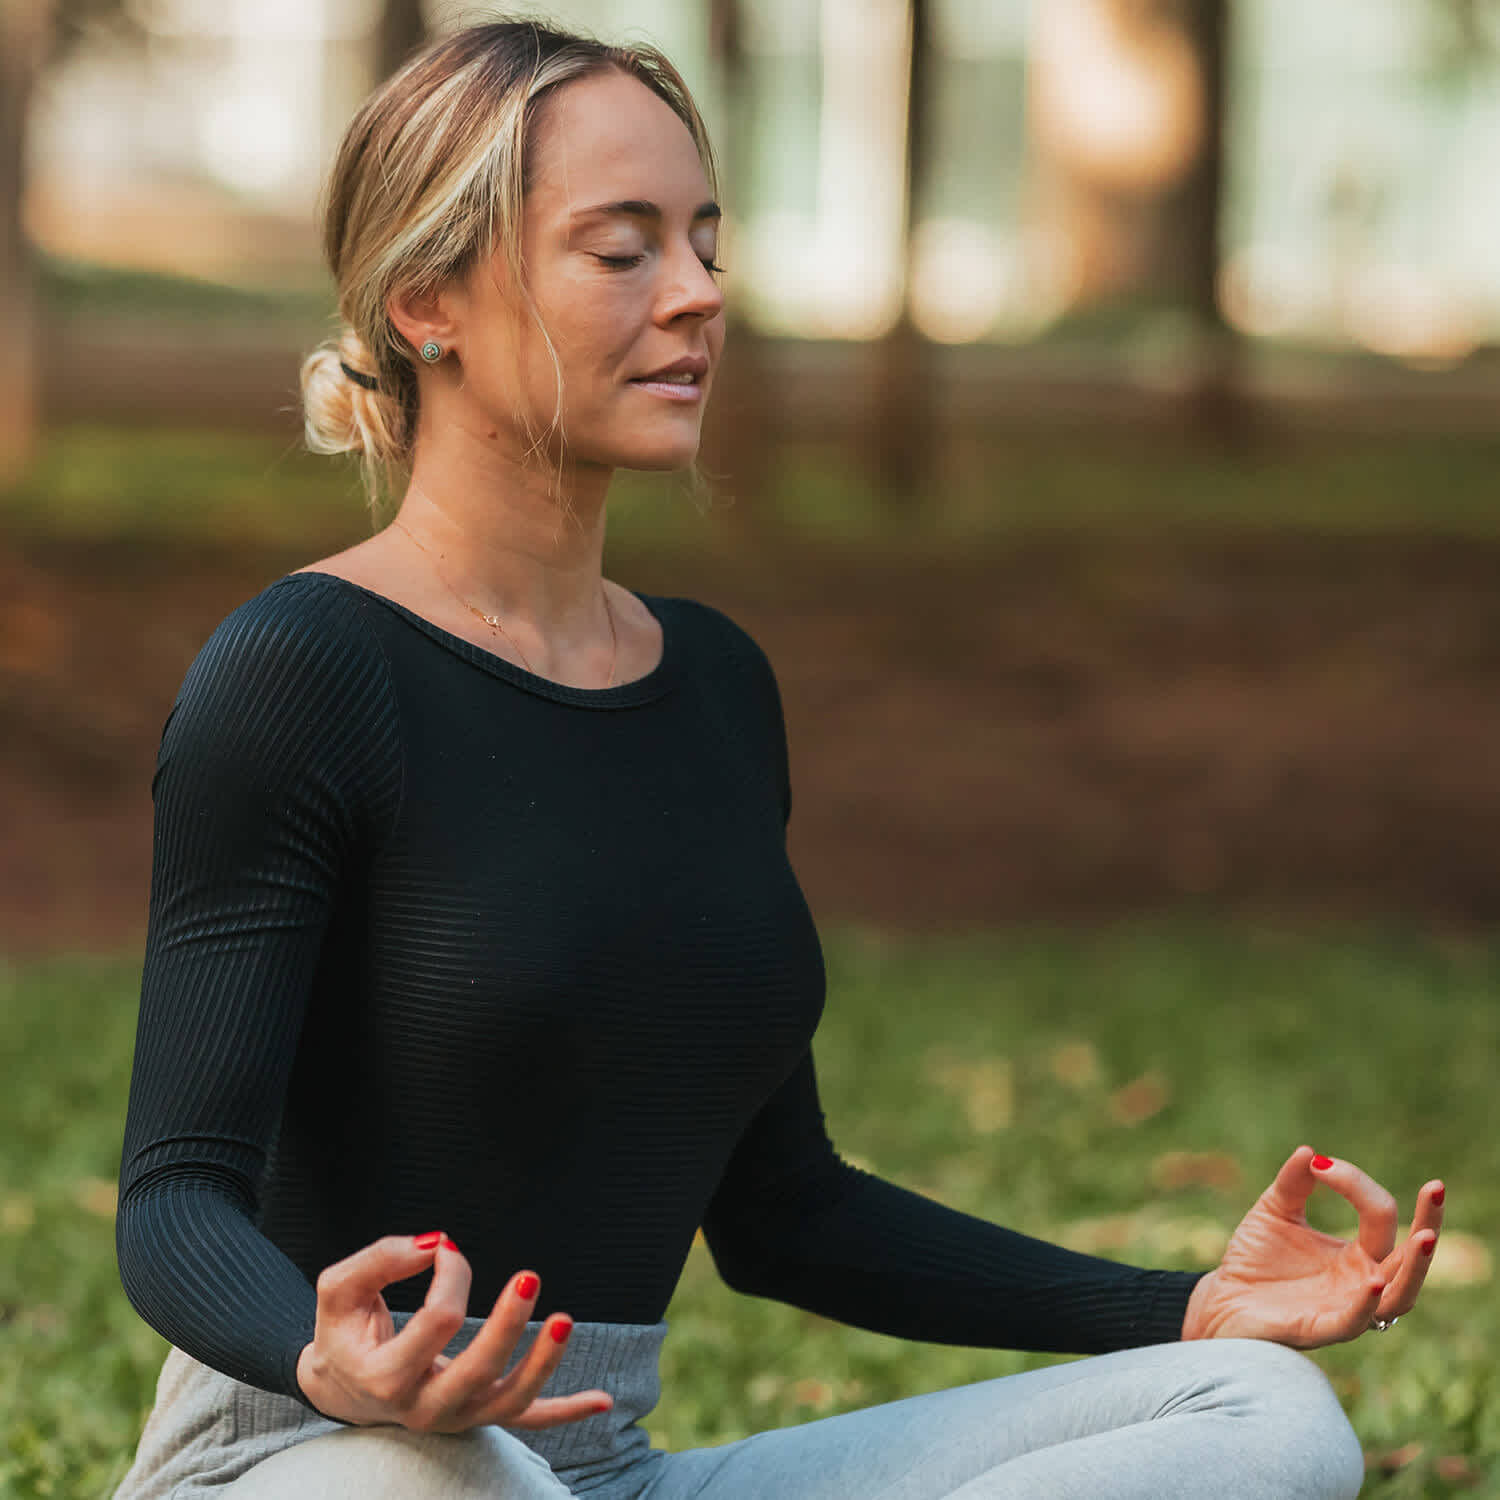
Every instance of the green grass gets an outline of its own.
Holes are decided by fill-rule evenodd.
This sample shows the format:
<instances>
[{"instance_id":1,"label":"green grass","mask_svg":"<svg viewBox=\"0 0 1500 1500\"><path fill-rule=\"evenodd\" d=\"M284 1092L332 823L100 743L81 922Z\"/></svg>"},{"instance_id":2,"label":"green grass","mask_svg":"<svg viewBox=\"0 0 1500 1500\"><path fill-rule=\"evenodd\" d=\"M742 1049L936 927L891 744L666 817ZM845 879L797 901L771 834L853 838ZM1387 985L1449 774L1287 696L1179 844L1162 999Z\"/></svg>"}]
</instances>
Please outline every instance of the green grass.
<instances>
[{"instance_id":1,"label":"green grass","mask_svg":"<svg viewBox=\"0 0 1500 1500\"><path fill-rule=\"evenodd\" d=\"M837 1141L856 1160L971 1211L1147 1264L1201 1265L1290 1148L1303 1140L1363 1163L1409 1203L1421 1180L1440 1173L1450 1185L1450 1231L1422 1304L1395 1332L1318 1354L1372 1454L1406 1450L1396 1472L1373 1471L1367 1495L1500 1494L1499 1309L1482 1258L1500 1234L1500 1139L1493 1127L1493 1075L1500 1048L1500 946L1359 933L1317 937L1177 926L1109 932L916 941L843 933L828 942L831 996L818 1050L825 1099ZM0 1497L93 1496L120 1475L149 1401L162 1343L132 1315L115 1280L110 1213L134 1017L134 963L60 958L0 972L0 1382ZM668 1447L704 1442L1036 1364L1036 1357L905 1344L726 1292L696 1249L670 1313L663 1402L650 1426ZM1172 1187L1186 1150L1216 1185ZM1317 1206L1325 1226L1347 1230L1349 1214L1331 1197Z\"/></svg>"},{"instance_id":2,"label":"green grass","mask_svg":"<svg viewBox=\"0 0 1500 1500\"><path fill-rule=\"evenodd\" d=\"M936 553L1004 546L1021 536L1049 533L1188 537L1221 532L1355 535L1415 533L1479 538L1500 537L1500 506L1494 502L1500 439L1349 439L1317 447L1273 448L1240 456L1127 438L1000 435L951 454L928 502L914 508L883 500L845 452L816 446L790 446L777 451L770 492L748 518L737 515L732 477L717 483L707 504L696 502L681 476L621 473L611 494L611 534L614 546L659 551L741 550L756 538L771 544ZM297 440L212 431L76 426L50 431L30 474L0 493L0 524L13 534L68 538L177 539L310 548L347 545L371 530L353 463L308 455Z\"/></svg>"}]
</instances>

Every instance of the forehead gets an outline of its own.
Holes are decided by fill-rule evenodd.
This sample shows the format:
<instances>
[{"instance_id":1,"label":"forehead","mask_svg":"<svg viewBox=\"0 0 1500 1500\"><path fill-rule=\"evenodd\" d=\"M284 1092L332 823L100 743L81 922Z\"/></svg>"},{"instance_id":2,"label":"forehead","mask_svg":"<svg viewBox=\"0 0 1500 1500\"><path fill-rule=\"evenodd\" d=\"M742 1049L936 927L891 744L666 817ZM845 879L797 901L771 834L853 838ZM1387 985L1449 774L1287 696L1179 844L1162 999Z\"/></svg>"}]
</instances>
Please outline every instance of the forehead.
<instances>
[{"instance_id":1,"label":"forehead","mask_svg":"<svg viewBox=\"0 0 1500 1500\"><path fill-rule=\"evenodd\" d=\"M669 105L638 80L613 68L603 73L562 86L547 101L535 142L528 205L546 214L567 214L580 207L608 201L643 199L658 202L669 212L683 206L689 213L709 195L706 176L690 131Z\"/></svg>"}]
</instances>

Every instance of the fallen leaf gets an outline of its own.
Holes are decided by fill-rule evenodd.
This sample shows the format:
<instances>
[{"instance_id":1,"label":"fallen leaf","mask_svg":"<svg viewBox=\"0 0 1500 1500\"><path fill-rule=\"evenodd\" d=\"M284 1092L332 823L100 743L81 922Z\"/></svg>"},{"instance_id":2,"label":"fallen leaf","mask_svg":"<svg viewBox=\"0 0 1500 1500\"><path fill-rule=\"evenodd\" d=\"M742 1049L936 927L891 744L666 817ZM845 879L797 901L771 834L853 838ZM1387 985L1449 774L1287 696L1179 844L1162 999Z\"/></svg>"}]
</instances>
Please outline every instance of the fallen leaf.
<instances>
[{"instance_id":1,"label":"fallen leaf","mask_svg":"<svg viewBox=\"0 0 1500 1500\"><path fill-rule=\"evenodd\" d=\"M1120 1214L1080 1220L1062 1226L1059 1238L1065 1247L1086 1253L1124 1252L1133 1242L1135 1230L1134 1215Z\"/></svg>"},{"instance_id":2,"label":"fallen leaf","mask_svg":"<svg viewBox=\"0 0 1500 1500\"><path fill-rule=\"evenodd\" d=\"M1425 1452L1425 1444L1414 1441L1392 1450L1381 1452L1367 1452L1366 1457L1366 1469L1376 1469L1385 1473L1396 1473L1422 1457Z\"/></svg>"},{"instance_id":3,"label":"fallen leaf","mask_svg":"<svg viewBox=\"0 0 1500 1500\"><path fill-rule=\"evenodd\" d=\"M118 1187L114 1181L96 1178L83 1178L73 1185L73 1200L86 1212L102 1218L112 1218L116 1216L118 1200Z\"/></svg>"},{"instance_id":4,"label":"fallen leaf","mask_svg":"<svg viewBox=\"0 0 1500 1500\"><path fill-rule=\"evenodd\" d=\"M1208 1152L1170 1151L1155 1158L1150 1167L1150 1179L1157 1189L1168 1192L1197 1187L1205 1187L1224 1192L1238 1192L1242 1185L1242 1173L1239 1163L1226 1153Z\"/></svg>"},{"instance_id":5,"label":"fallen leaf","mask_svg":"<svg viewBox=\"0 0 1500 1500\"><path fill-rule=\"evenodd\" d=\"M1121 1254L1146 1252L1163 1256L1183 1256L1205 1265L1218 1261L1229 1241L1230 1229L1214 1220L1199 1217L1165 1216L1152 1208L1135 1212L1081 1220L1062 1226L1059 1237L1066 1247L1090 1254Z\"/></svg>"},{"instance_id":6,"label":"fallen leaf","mask_svg":"<svg viewBox=\"0 0 1500 1500\"><path fill-rule=\"evenodd\" d=\"M796 1405L817 1410L827 1410L833 1405L835 1398L834 1389L828 1382L812 1378L798 1380L791 1388L791 1398Z\"/></svg>"},{"instance_id":7,"label":"fallen leaf","mask_svg":"<svg viewBox=\"0 0 1500 1500\"><path fill-rule=\"evenodd\" d=\"M67 1320L62 1310L55 1305L43 1303L24 1308L17 1320L22 1325L45 1335L57 1333L65 1329L67 1325Z\"/></svg>"},{"instance_id":8,"label":"fallen leaf","mask_svg":"<svg viewBox=\"0 0 1500 1500\"><path fill-rule=\"evenodd\" d=\"M1116 1121L1123 1126L1134 1126L1157 1115L1170 1102L1170 1092L1165 1080L1154 1071L1143 1075L1115 1091L1110 1097L1110 1109Z\"/></svg>"},{"instance_id":9,"label":"fallen leaf","mask_svg":"<svg viewBox=\"0 0 1500 1500\"><path fill-rule=\"evenodd\" d=\"M1468 1459L1461 1455L1443 1455L1436 1460L1434 1467L1437 1475L1447 1483L1457 1486L1470 1486L1477 1483L1481 1474Z\"/></svg>"},{"instance_id":10,"label":"fallen leaf","mask_svg":"<svg viewBox=\"0 0 1500 1500\"><path fill-rule=\"evenodd\" d=\"M1014 1088L1011 1064L1007 1058L984 1058L972 1061L956 1059L941 1052L928 1057L926 1075L941 1088L959 1101L971 1129L977 1134L992 1134L1011 1126L1014 1115Z\"/></svg>"},{"instance_id":11,"label":"fallen leaf","mask_svg":"<svg viewBox=\"0 0 1500 1500\"><path fill-rule=\"evenodd\" d=\"M33 1226L35 1219L35 1208L31 1198L23 1194L12 1194L0 1200L0 1229L6 1232L19 1233L27 1231Z\"/></svg>"},{"instance_id":12,"label":"fallen leaf","mask_svg":"<svg viewBox=\"0 0 1500 1500\"><path fill-rule=\"evenodd\" d=\"M1099 1082L1102 1072L1097 1051L1090 1042L1082 1041L1060 1045L1052 1052L1049 1061L1050 1070L1059 1083L1077 1089L1084 1089L1094 1086Z\"/></svg>"}]
</instances>

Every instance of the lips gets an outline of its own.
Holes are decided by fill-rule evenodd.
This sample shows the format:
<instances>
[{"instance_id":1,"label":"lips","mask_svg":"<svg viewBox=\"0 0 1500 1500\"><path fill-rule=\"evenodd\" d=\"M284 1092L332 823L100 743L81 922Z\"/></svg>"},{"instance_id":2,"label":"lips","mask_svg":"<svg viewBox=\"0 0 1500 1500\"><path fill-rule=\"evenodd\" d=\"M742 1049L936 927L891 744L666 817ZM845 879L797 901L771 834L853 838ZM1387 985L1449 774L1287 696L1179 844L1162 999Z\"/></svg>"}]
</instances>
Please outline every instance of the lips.
<instances>
[{"instance_id":1,"label":"lips","mask_svg":"<svg viewBox=\"0 0 1500 1500\"><path fill-rule=\"evenodd\" d=\"M649 373L632 378L632 383L658 383L692 385L700 383L709 370L709 361L705 355L688 355L680 358Z\"/></svg>"}]
</instances>

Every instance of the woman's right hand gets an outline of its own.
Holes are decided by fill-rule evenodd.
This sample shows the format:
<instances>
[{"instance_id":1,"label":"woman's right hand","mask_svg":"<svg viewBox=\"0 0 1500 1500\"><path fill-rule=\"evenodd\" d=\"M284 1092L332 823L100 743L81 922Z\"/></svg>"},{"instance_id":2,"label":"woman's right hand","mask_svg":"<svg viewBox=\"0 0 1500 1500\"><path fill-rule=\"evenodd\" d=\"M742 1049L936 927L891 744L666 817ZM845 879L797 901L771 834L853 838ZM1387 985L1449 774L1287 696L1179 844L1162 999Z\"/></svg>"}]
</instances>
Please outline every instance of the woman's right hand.
<instances>
[{"instance_id":1,"label":"woman's right hand","mask_svg":"<svg viewBox=\"0 0 1500 1500\"><path fill-rule=\"evenodd\" d=\"M297 1378L305 1397L325 1416L357 1425L394 1424L421 1431L455 1433L488 1424L530 1429L551 1427L610 1410L613 1398L599 1389L551 1399L538 1397L540 1390L561 1359L573 1322L565 1313L549 1316L524 1359L507 1375L504 1368L526 1329L539 1289L538 1277L527 1271L513 1276L469 1346L452 1359L441 1352L464 1325L471 1275L467 1260L444 1234L385 1237L324 1270L318 1278L315 1336L298 1357ZM431 1267L434 1276L422 1306L398 1333L382 1293L385 1286Z\"/></svg>"}]
</instances>

